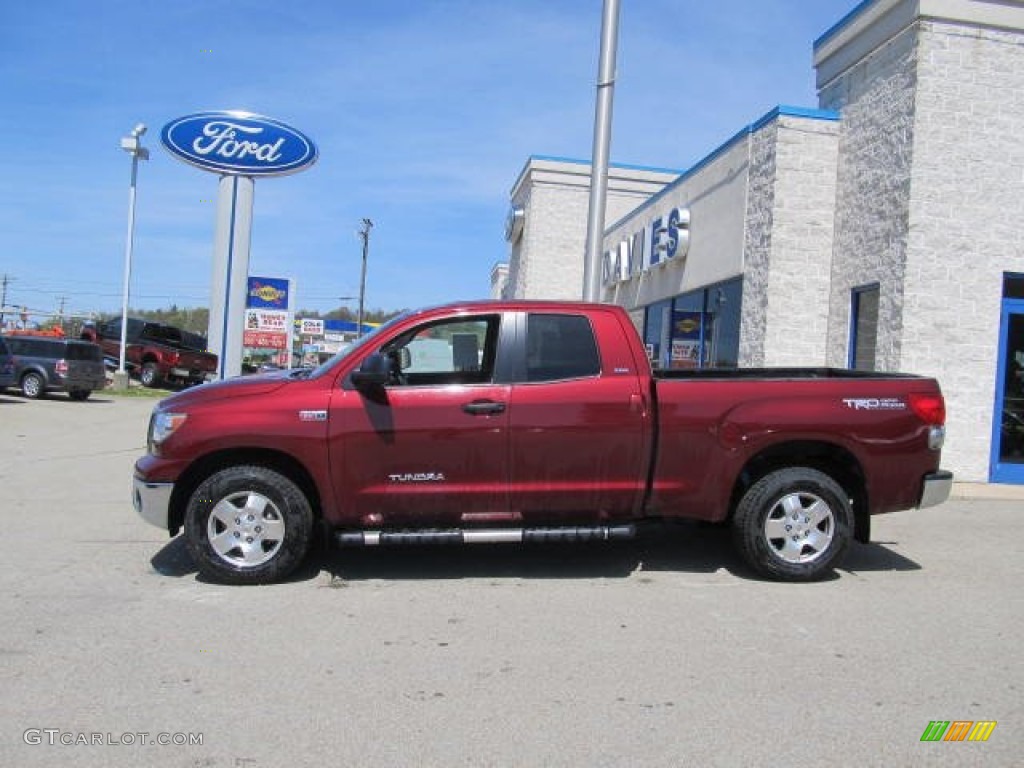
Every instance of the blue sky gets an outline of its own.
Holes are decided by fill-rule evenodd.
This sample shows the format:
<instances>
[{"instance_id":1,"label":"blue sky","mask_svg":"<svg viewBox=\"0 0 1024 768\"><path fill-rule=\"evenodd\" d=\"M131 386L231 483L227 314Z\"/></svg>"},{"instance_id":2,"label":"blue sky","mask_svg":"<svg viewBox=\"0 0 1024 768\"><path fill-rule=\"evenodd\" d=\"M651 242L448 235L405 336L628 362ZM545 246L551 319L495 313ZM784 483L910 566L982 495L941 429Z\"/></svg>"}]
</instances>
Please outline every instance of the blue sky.
<instances>
[{"instance_id":1,"label":"blue sky","mask_svg":"<svg viewBox=\"0 0 1024 768\"><path fill-rule=\"evenodd\" d=\"M282 120L312 137L321 152L317 165L297 175L257 180L250 274L295 279L298 306L327 312L359 292L360 219L372 218L366 307L395 309L488 295L490 267L508 257L502 234L510 188L530 154L590 159L602 0L388 0L177 2L59 1L8 3L0 27L0 144L4 149L0 201L0 276L9 275L8 303L54 313L63 298L67 312L117 311L121 303L130 159L117 145L139 120L150 126L143 142L152 156L139 170L132 307L208 306L217 177L182 163L159 146L159 128L176 117L205 110L242 109ZM779 104L815 107L811 43L857 4L851 0L622 0L611 162L681 169L689 168L744 126Z\"/></svg>"}]
</instances>

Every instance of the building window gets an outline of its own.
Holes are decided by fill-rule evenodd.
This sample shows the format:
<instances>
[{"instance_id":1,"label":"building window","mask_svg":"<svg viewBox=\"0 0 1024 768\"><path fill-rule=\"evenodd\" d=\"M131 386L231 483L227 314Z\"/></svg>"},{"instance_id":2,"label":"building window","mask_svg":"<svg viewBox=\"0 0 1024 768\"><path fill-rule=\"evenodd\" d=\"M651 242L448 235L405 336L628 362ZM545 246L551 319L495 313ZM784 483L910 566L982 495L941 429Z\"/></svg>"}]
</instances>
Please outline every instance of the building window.
<instances>
[{"instance_id":1,"label":"building window","mask_svg":"<svg viewBox=\"0 0 1024 768\"><path fill-rule=\"evenodd\" d=\"M706 336L708 365L713 368L737 368L739 364L739 347L742 297L742 279L736 279L709 288L706 293L706 313L711 322L709 332Z\"/></svg>"},{"instance_id":2,"label":"building window","mask_svg":"<svg viewBox=\"0 0 1024 768\"><path fill-rule=\"evenodd\" d=\"M659 369L737 368L739 358L739 335L742 299L742 279L737 279L680 295L672 301L660 302L648 307L645 314L645 330L644 339L653 367Z\"/></svg>"},{"instance_id":3,"label":"building window","mask_svg":"<svg viewBox=\"0 0 1024 768\"><path fill-rule=\"evenodd\" d=\"M1004 273L1003 288L1003 299L1024 299L1024 275L1013 273Z\"/></svg>"},{"instance_id":4,"label":"building window","mask_svg":"<svg viewBox=\"0 0 1024 768\"><path fill-rule=\"evenodd\" d=\"M654 369L658 369L668 367L668 351L671 327L672 300L667 300L648 306L645 311L645 322L644 341L649 361Z\"/></svg>"},{"instance_id":5,"label":"building window","mask_svg":"<svg viewBox=\"0 0 1024 768\"><path fill-rule=\"evenodd\" d=\"M851 334L848 359L848 367L856 370L875 371L876 361L879 297L879 284L873 284L853 289L851 304Z\"/></svg>"}]
</instances>

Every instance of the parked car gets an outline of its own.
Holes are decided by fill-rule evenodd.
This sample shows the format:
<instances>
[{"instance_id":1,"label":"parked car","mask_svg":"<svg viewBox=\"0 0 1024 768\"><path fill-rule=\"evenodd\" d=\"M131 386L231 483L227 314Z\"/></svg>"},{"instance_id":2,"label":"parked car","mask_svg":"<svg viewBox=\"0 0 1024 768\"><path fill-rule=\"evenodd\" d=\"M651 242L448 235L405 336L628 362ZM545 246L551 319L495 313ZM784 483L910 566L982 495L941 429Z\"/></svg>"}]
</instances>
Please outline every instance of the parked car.
<instances>
[{"instance_id":1,"label":"parked car","mask_svg":"<svg viewBox=\"0 0 1024 768\"><path fill-rule=\"evenodd\" d=\"M691 519L732 524L739 552L755 571L772 578L799 581L820 578L837 565L851 540L869 541L871 515L939 504L950 494L952 474L939 469L946 407L937 381L919 376L826 369L692 370L652 373L642 341L622 307L579 303L483 302L450 305L400 316L317 369L240 377L175 394L157 405L149 425L148 453L135 463L134 504L142 517L173 535L181 530L201 573L214 580L258 584L282 578L302 561L321 527L343 546L431 543L565 542L628 538L642 520Z\"/></svg>"},{"instance_id":2,"label":"parked car","mask_svg":"<svg viewBox=\"0 0 1024 768\"><path fill-rule=\"evenodd\" d=\"M105 387L106 377L102 351L98 345L88 342L60 338L10 335L3 338L12 357L13 367L13 378L7 386L18 386L25 397L34 399L42 397L49 391L65 391L72 400L86 400L94 390Z\"/></svg>"},{"instance_id":3,"label":"parked car","mask_svg":"<svg viewBox=\"0 0 1024 768\"><path fill-rule=\"evenodd\" d=\"M16 382L13 357L5 343L3 337L0 337L0 391L6 387L13 386Z\"/></svg>"}]
</instances>

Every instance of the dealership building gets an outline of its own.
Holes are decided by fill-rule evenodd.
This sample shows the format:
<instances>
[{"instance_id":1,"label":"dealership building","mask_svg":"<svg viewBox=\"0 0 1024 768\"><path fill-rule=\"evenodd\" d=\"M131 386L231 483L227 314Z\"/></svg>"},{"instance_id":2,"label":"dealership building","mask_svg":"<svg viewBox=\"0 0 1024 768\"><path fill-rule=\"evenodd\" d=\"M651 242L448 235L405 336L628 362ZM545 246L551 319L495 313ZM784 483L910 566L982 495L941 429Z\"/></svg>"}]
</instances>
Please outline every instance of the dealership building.
<instances>
[{"instance_id":1,"label":"dealership building","mask_svg":"<svg viewBox=\"0 0 1024 768\"><path fill-rule=\"evenodd\" d=\"M947 398L948 433L943 462L963 482L1024 483L1024 3L1005 0L866 0L812 44L819 102L814 108L780 106L742 128L688 171L613 165L609 172L602 268L603 298L630 311L656 368L822 366L917 373L937 377ZM526 163L512 189L506 233L510 259L492 271L492 295L510 298L577 299L581 296L590 168L585 162L534 155Z\"/></svg>"}]
</instances>

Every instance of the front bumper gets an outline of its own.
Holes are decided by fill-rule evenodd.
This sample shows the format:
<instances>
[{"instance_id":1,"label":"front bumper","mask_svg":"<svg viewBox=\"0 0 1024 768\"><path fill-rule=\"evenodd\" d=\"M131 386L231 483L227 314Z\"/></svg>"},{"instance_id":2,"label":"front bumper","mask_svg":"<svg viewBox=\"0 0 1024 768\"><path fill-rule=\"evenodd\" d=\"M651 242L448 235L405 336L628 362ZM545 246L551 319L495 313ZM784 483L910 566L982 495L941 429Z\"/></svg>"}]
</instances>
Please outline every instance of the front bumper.
<instances>
[{"instance_id":1,"label":"front bumper","mask_svg":"<svg viewBox=\"0 0 1024 768\"><path fill-rule=\"evenodd\" d=\"M173 489L173 483L155 483L144 480L136 473L133 477L132 499L134 507L137 513L147 522L166 531L169 531L169 511L170 501Z\"/></svg>"},{"instance_id":2,"label":"front bumper","mask_svg":"<svg viewBox=\"0 0 1024 768\"><path fill-rule=\"evenodd\" d=\"M924 476L921 494L917 507L924 508L937 505L946 501L949 497L952 489L953 473L943 470L939 470Z\"/></svg>"}]
</instances>

